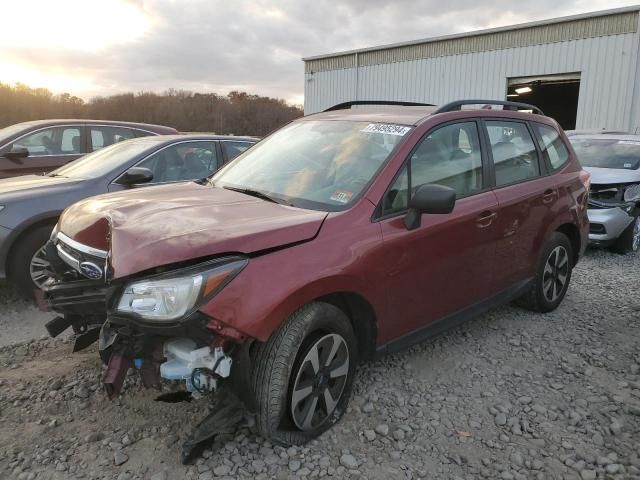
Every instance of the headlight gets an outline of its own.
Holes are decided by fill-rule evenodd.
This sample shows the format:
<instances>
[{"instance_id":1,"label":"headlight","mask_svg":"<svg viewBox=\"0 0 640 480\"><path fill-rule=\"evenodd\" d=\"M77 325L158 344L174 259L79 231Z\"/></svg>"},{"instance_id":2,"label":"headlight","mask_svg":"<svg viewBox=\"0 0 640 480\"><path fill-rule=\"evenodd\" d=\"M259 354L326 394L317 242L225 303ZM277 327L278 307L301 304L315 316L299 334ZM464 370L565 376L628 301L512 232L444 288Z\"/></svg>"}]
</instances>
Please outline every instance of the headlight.
<instances>
[{"instance_id":1,"label":"headlight","mask_svg":"<svg viewBox=\"0 0 640 480\"><path fill-rule=\"evenodd\" d=\"M131 283L126 286L115 310L120 313L135 314L147 320L164 321L171 321L183 317L201 302L212 297L228 284L248 263L247 259L235 256L233 259L219 260L195 267Z\"/></svg>"},{"instance_id":2,"label":"headlight","mask_svg":"<svg viewBox=\"0 0 640 480\"><path fill-rule=\"evenodd\" d=\"M0 211L1 211L6 207L4 205L0 205Z\"/></svg>"}]
</instances>

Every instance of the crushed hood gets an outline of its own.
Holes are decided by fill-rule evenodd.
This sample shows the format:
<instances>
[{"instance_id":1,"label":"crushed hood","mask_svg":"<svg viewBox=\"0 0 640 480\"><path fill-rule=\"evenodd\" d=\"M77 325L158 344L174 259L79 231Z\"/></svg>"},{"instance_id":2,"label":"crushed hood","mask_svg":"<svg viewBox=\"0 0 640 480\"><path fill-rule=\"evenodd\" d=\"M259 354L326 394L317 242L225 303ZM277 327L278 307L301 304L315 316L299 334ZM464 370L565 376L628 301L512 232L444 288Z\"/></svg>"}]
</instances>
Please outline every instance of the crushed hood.
<instances>
[{"instance_id":1,"label":"crushed hood","mask_svg":"<svg viewBox=\"0 0 640 480\"><path fill-rule=\"evenodd\" d=\"M630 183L640 183L640 170L615 169L592 167L582 167L591 174L591 184L596 185L604 185Z\"/></svg>"},{"instance_id":2,"label":"crushed hood","mask_svg":"<svg viewBox=\"0 0 640 480\"><path fill-rule=\"evenodd\" d=\"M251 253L311 239L316 235L327 213L290 207L266 201L233 191L191 183L143 188L99 196L84 200L68 208L60 219L59 230L71 238L87 246L109 251L113 278L119 278L156 267L213 255L231 253Z\"/></svg>"}]
</instances>

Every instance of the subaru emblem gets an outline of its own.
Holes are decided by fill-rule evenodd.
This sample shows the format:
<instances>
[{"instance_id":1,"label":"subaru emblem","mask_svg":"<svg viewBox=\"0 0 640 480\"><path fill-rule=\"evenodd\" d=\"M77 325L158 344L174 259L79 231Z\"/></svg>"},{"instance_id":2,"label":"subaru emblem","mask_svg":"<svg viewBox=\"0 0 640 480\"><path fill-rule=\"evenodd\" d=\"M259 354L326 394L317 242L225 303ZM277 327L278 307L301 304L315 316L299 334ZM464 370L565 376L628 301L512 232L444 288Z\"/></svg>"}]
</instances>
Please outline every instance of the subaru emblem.
<instances>
[{"instance_id":1,"label":"subaru emblem","mask_svg":"<svg viewBox=\"0 0 640 480\"><path fill-rule=\"evenodd\" d=\"M90 279L101 279L103 275L103 272L101 268L95 264L91 262L82 262L79 266L81 273L86 277Z\"/></svg>"}]
</instances>

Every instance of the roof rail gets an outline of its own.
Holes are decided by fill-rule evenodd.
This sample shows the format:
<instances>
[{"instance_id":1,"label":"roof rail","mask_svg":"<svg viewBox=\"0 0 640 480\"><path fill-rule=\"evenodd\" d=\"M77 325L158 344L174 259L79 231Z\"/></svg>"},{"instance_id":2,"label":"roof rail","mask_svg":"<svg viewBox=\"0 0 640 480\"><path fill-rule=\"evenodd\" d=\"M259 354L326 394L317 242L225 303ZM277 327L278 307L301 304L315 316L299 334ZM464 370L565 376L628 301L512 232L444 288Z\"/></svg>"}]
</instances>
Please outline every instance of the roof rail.
<instances>
[{"instance_id":1,"label":"roof rail","mask_svg":"<svg viewBox=\"0 0 640 480\"><path fill-rule=\"evenodd\" d=\"M456 110L461 110L461 107L465 105L502 105L504 110L512 110L516 111L520 109L525 109L530 110L540 115L544 115L543 111L536 106L525 103L508 101L475 99L469 100L459 100L448 103L438 108L433 114L455 111Z\"/></svg>"},{"instance_id":2,"label":"roof rail","mask_svg":"<svg viewBox=\"0 0 640 480\"><path fill-rule=\"evenodd\" d=\"M341 103L328 108L322 112L327 112L339 110L347 109L353 106L360 105L379 105L402 106L436 106L432 104L411 102L399 101L381 101L375 100L369 101L364 100L360 101L350 101Z\"/></svg>"}]
</instances>

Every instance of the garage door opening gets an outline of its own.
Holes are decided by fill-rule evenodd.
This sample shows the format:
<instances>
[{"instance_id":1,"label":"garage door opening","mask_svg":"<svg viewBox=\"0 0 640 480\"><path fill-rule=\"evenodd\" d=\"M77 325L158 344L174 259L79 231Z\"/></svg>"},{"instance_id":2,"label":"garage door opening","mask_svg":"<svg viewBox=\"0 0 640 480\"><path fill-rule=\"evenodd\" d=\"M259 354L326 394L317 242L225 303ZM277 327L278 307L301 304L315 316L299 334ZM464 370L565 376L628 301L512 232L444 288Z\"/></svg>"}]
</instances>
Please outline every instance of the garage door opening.
<instances>
[{"instance_id":1,"label":"garage door opening","mask_svg":"<svg viewBox=\"0 0 640 480\"><path fill-rule=\"evenodd\" d=\"M565 130L575 130L580 86L580 73L575 73L567 74L532 77L509 78L507 88L507 100L518 101L531 104L537 106L547 115L557 120Z\"/></svg>"}]
</instances>

